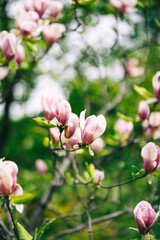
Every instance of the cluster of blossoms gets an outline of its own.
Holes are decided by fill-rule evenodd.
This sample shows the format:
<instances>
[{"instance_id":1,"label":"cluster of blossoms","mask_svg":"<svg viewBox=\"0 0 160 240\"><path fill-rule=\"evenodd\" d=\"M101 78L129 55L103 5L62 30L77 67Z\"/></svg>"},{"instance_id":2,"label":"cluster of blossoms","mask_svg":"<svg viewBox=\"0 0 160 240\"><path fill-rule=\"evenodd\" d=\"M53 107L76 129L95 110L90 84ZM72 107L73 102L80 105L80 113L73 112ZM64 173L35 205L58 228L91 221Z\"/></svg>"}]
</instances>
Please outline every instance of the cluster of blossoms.
<instances>
[{"instance_id":1,"label":"cluster of blossoms","mask_svg":"<svg viewBox=\"0 0 160 240\"><path fill-rule=\"evenodd\" d=\"M149 139L154 138L158 138L160 135L160 112L151 112L150 114L150 109L148 104L147 101L141 101L139 104L138 109L138 113L139 117L142 122L142 126L143 126L145 132L145 136ZM155 100L155 101L159 101L160 99L160 81L159 83L160 72L157 72L153 77L152 82L156 99Z\"/></svg>"},{"instance_id":2,"label":"cluster of blossoms","mask_svg":"<svg viewBox=\"0 0 160 240\"><path fill-rule=\"evenodd\" d=\"M33 0L32 6L27 6L25 5L17 11L15 18L15 28L9 32L5 31L0 32L0 47L4 56L7 61L11 61L13 60L19 65L24 61L25 55L25 42L22 41L25 39L29 39L30 41L34 40L39 39L41 32L45 42L50 45L57 41L62 35L65 31L65 25L56 23L53 22L58 15L62 11L63 7L62 3L60 1L38 0ZM6 69L1 67L0 81L8 74Z\"/></svg>"},{"instance_id":3,"label":"cluster of blossoms","mask_svg":"<svg viewBox=\"0 0 160 240\"><path fill-rule=\"evenodd\" d=\"M58 142L60 139L66 149L74 149L76 145L83 146L92 144L93 148L96 152L100 152L103 147L103 141L99 138L104 132L106 128L106 121L103 115L99 115L97 118L95 115L90 116L85 120L85 111L82 111L80 115L80 120L76 114L72 113L70 103L65 100L55 95L51 95L46 97L42 96L42 103L44 115L46 119L58 127L50 129L51 136L54 143Z\"/></svg>"}]
</instances>

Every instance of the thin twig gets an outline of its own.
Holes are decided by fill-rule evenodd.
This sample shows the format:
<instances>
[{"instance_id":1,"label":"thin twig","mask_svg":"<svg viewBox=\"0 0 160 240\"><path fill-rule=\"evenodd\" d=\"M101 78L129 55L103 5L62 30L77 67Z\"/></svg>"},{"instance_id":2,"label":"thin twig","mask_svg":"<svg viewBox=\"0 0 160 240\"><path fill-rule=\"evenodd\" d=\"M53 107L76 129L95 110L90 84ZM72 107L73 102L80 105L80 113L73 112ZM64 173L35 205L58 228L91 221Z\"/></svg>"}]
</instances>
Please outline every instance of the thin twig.
<instances>
[{"instance_id":1,"label":"thin twig","mask_svg":"<svg viewBox=\"0 0 160 240\"><path fill-rule=\"evenodd\" d=\"M9 205L10 201L9 203L9 198L7 195L5 198L7 208L9 212L11 219L13 227L13 228L15 235L16 236L18 240L21 240L18 233L17 228L15 224L14 218L11 210Z\"/></svg>"}]
</instances>

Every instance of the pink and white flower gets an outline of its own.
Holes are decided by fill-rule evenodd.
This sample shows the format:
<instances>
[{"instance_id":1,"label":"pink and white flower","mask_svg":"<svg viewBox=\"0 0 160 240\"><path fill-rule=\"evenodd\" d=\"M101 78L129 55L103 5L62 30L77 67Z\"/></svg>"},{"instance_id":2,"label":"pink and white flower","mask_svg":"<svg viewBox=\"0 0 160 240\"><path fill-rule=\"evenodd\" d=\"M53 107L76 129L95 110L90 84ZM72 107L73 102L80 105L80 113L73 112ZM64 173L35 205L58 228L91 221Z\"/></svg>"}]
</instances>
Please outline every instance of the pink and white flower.
<instances>
[{"instance_id":1,"label":"pink and white flower","mask_svg":"<svg viewBox=\"0 0 160 240\"><path fill-rule=\"evenodd\" d=\"M81 112L80 116L80 120L81 136L82 142L87 145L91 144L92 142L103 134L106 128L106 121L104 116L103 115L99 115L97 118L95 115L89 116L85 121L85 114L86 110L85 110Z\"/></svg>"}]
</instances>

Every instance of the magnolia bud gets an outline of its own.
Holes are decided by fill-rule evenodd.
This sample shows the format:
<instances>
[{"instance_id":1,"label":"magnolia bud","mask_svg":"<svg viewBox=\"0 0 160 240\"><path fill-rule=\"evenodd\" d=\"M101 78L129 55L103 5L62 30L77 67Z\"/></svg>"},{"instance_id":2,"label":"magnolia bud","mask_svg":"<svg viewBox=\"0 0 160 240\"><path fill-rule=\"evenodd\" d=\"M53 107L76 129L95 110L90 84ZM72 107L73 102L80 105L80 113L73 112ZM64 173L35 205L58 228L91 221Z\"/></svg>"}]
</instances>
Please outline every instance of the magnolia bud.
<instances>
[{"instance_id":1,"label":"magnolia bud","mask_svg":"<svg viewBox=\"0 0 160 240\"><path fill-rule=\"evenodd\" d=\"M65 100L63 100L63 101L56 105L55 108L53 108L56 119L57 117L58 122L62 124L63 125L65 125L68 121L69 117L71 113L71 107L69 103L70 102L68 102Z\"/></svg>"},{"instance_id":2,"label":"magnolia bud","mask_svg":"<svg viewBox=\"0 0 160 240\"><path fill-rule=\"evenodd\" d=\"M43 30L43 34L45 42L50 45L58 40L58 39L62 37L62 35L65 31L65 26L63 24L53 23L49 25Z\"/></svg>"},{"instance_id":3,"label":"magnolia bud","mask_svg":"<svg viewBox=\"0 0 160 240\"><path fill-rule=\"evenodd\" d=\"M9 33L3 38L2 43L2 51L8 61L12 60L14 57L16 53L17 42L16 37L13 33Z\"/></svg>"},{"instance_id":4,"label":"magnolia bud","mask_svg":"<svg viewBox=\"0 0 160 240\"><path fill-rule=\"evenodd\" d=\"M134 215L136 222L137 223L140 234L144 235L148 233L152 227L156 224L157 220L158 220L159 212L156 215L156 213L152 207L151 204L145 201L140 201L136 206L134 210Z\"/></svg>"},{"instance_id":5,"label":"magnolia bud","mask_svg":"<svg viewBox=\"0 0 160 240\"><path fill-rule=\"evenodd\" d=\"M152 142L151 142L147 144L142 148L141 155L143 159L144 163L144 169L147 171L145 172L149 172L149 173L154 171L158 168L160 167L160 148L157 146Z\"/></svg>"},{"instance_id":6,"label":"magnolia bud","mask_svg":"<svg viewBox=\"0 0 160 240\"><path fill-rule=\"evenodd\" d=\"M18 168L16 164L14 162L10 161L4 161L0 160L0 193L1 193L6 196L7 196L12 193L15 189L17 182L17 178Z\"/></svg>"},{"instance_id":7,"label":"magnolia bud","mask_svg":"<svg viewBox=\"0 0 160 240\"><path fill-rule=\"evenodd\" d=\"M33 0L33 6L35 10L39 15L41 17L46 9L48 5L48 2L50 1L46 0Z\"/></svg>"},{"instance_id":8,"label":"magnolia bud","mask_svg":"<svg viewBox=\"0 0 160 240\"><path fill-rule=\"evenodd\" d=\"M68 120L68 125L65 131L65 136L66 138L70 138L74 133L78 125L78 120L79 120L77 115L73 113L71 113Z\"/></svg>"},{"instance_id":9,"label":"magnolia bud","mask_svg":"<svg viewBox=\"0 0 160 240\"><path fill-rule=\"evenodd\" d=\"M159 127L160 125L160 112L152 112L150 115L149 120L149 124L152 128Z\"/></svg>"},{"instance_id":10,"label":"magnolia bud","mask_svg":"<svg viewBox=\"0 0 160 240\"><path fill-rule=\"evenodd\" d=\"M106 128L106 121L104 116L103 115L99 115L97 118L95 115L89 116L85 121L85 111L87 110L85 110L81 112L80 117L80 122L81 134L82 142L86 144L87 145L91 144L95 139L101 136L104 132Z\"/></svg>"},{"instance_id":11,"label":"magnolia bud","mask_svg":"<svg viewBox=\"0 0 160 240\"><path fill-rule=\"evenodd\" d=\"M122 119L118 119L115 125L114 129L119 132L121 136L126 136L128 138L132 132L133 130L133 124L132 122L128 122Z\"/></svg>"},{"instance_id":12,"label":"magnolia bud","mask_svg":"<svg viewBox=\"0 0 160 240\"><path fill-rule=\"evenodd\" d=\"M142 121L146 119L148 119L150 111L149 108L148 103L147 105L146 101L142 101L139 103L138 110L138 114L140 118Z\"/></svg>"},{"instance_id":13,"label":"magnolia bud","mask_svg":"<svg viewBox=\"0 0 160 240\"><path fill-rule=\"evenodd\" d=\"M137 4L137 0L110 0L111 5L113 5L116 9L117 7L117 10L123 13L133 12L131 11L135 10L132 8Z\"/></svg>"},{"instance_id":14,"label":"magnolia bud","mask_svg":"<svg viewBox=\"0 0 160 240\"><path fill-rule=\"evenodd\" d=\"M50 10L50 15L55 18L56 18L61 11L62 11L63 7L62 3L59 1L52 1L49 6Z\"/></svg>"},{"instance_id":15,"label":"magnolia bud","mask_svg":"<svg viewBox=\"0 0 160 240\"><path fill-rule=\"evenodd\" d=\"M23 61L25 57L25 51L23 46L19 44L16 49L16 54L14 59L17 63L18 64L20 65Z\"/></svg>"},{"instance_id":16,"label":"magnolia bud","mask_svg":"<svg viewBox=\"0 0 160 240\"><path fill-rule=\"evenodd\" d=\"M96 169L95 170L94 180L98 182L99 183L101 183L104 179L105 175L104 177L104 171L100 171Z\"/></svg>"},{"instance_id":17,"label":"magnolia bud","mask_svg":"<svg viewBox=\"0 0 160 240\"><path fill-rule=\"evenodd\" d=\"M104 143L102 139L100 138L98 138L92 142L91 147L94 153L98 153L101 152L104 147Z\"/></svg>"},{"instance_id":18,"label":"magnolia bud","mask_svg":"<svg viewBox=\"0 0 160 240\"><path fill-rule=\"evenodd\" d=\"M52 105L54 101L54 96L50 95L51 96L44 97L43 95L41 100L42 104L43 110L45 118L50 121L51 120L54 118L54 114L52 110Z\"/></svg>"},{"instance_id":19,"label":"magnolia bud","mask_svg":"<svg viewBox=\"0 0 160 240\"><path fill-rule=\"evenodd\" d=\"M60 132L58 128L56 126L55 128L51 128L50 131L50 132L52 139L53 143L55 143L59 141L60 136Z\"/></svg>"},{"instance_id":20,"label":"magnolia bud","mask_svg":"<svg viewBox=\"0 0 160 240\"><path fill-rule=\"evenodd\" d=\"M153 76L152 83L154 89L155 95L155 96L159 101L160 99L160 80L159 82L160 75L160 71L158 72Z\"/></svg>"},{"instance_id":21,"label":"magnolia bud","mask_svg":"<svg viewBox=\"0 0 160 240\"><path fill-rule=\"evenodd\" d=\"M144 72L144 68L139 66L139 61L136 59L129 59L125 65L125 69L126 75L130 76L131 77L136 77L141 76Z\"/></svg>"},{"instance_id":22,"label":"magnolia bud","mask_svg":"<svg viewBox=\"0 0 160 240\"><path fill-rule=\"evenodd\" d=\"M47 173L48 169L47 165L46 164L43 160L39 159L37 159L35 163L35 167L38 173L42 176Z\"/></svg>"}]
</instances>

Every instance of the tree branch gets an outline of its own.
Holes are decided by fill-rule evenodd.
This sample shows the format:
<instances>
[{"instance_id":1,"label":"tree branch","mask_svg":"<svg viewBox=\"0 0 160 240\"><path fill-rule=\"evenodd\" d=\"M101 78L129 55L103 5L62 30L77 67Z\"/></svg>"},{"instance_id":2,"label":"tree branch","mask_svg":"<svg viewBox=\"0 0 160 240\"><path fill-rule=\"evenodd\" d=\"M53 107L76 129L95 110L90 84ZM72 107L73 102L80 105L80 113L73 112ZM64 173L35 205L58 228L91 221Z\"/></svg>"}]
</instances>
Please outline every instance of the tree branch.
<instances>
[{"instance_id":1,"label":"tree branch","mask_svg":"<svg viewBox=\"0 0 160 240\"><path fill-rule=\"evenodd\" d=\"M129 210L124 210L120 211L107 215L97 218L92 220L92 225L95 224L106 221L113 219L114 219L125 214L129 214L133 213ZM78 232L88 227L88 221L87 223L81 224L77 226L76 227L65 231L57 234L51 238L47 239L50 240L54 240L62 237L68 235Z\"/></svg>"}]
</instances>

